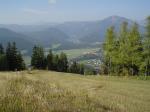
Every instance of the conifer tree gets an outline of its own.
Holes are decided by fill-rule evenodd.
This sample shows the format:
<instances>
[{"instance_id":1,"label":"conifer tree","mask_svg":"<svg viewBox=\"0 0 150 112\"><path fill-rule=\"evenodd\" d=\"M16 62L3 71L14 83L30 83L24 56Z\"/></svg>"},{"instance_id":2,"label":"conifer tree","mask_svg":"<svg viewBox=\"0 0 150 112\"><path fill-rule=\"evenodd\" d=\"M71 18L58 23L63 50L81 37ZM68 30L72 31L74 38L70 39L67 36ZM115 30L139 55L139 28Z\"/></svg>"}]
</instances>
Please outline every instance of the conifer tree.
<instances>
[{"instance_id":1,"label":"conifer tree","mask_svg":"<svg viewBox=\"0 0 150 112\"><path fill-rule=\"evenodd\" d=\"M21 54L17 49L16 44L14 41L12 44L10 43L9 42L6 50L6 55L8 66L8 70L12 71L19 70L24 70L25 68L25 64Z\"/></svg>"},{"instance_id":2,"label":"conifer tree","mask_svg":"<svg viewBox=\"0 0 150 112\"><path fill-rule=\"evenodd\" d=\"M18 52L17 55L17 70L25 70L26 66L25 68L25 63L22 56L21 52Z\"/></svg>"},{"instance_id":3,"label":"conifer tree","mask_svg":"<svg viewBox=\"0 0 150 112\"><path fill-rule=\"evenodd\" d=\"M44 49L40 46L34 46L32 55L31 60L31 65L36 69L46 69L46 64L47 66L46 59L44 53Z\"/></svg>"}]
</instances>

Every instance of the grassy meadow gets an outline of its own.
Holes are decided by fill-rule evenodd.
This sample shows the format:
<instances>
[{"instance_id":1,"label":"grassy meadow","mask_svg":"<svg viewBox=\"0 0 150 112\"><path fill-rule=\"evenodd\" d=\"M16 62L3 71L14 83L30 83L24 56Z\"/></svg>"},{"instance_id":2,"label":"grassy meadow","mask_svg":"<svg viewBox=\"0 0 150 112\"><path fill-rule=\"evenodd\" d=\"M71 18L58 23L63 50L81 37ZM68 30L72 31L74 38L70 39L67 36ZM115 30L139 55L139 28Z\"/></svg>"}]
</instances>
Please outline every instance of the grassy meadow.
<instances>
[{"instance_id":1,"label":"grassy meadow","mask_svg":"<svg viewBox=\"0 0 150 112\"><path fill-rule=\"evenodd\" d=\"M6 72L0 73L0 112L150 112L150 80L141 80L136 78L131 77L99 76L82 76L74 74L59 73L55 72L41 71L35 71L29 72L25 71L23 72Z\"/></svg>"}]
</instances>

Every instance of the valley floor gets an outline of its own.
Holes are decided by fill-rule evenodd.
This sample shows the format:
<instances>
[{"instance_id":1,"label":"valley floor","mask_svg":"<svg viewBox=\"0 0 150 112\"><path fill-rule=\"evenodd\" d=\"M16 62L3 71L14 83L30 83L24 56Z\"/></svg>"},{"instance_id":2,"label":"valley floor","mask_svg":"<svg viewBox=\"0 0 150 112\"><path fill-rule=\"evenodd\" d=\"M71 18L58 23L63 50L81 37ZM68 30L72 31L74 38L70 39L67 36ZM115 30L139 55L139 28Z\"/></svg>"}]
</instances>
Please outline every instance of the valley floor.
<instances>
[{"instance_id":1,"label":"valley floor","mask_svg":"<svg viewBox=\"0 0 150 112\"><path fill-rule=\"evenodd\" d=\"M104 76L82 76L74 74L69 74L53 72L43 71L32 71L32 73L29 73L26 71L18 73L8 72L0 73L0 112L150 112L150 80L140 80L133 78L122 77Z\"/></svg>"}]
</instances>

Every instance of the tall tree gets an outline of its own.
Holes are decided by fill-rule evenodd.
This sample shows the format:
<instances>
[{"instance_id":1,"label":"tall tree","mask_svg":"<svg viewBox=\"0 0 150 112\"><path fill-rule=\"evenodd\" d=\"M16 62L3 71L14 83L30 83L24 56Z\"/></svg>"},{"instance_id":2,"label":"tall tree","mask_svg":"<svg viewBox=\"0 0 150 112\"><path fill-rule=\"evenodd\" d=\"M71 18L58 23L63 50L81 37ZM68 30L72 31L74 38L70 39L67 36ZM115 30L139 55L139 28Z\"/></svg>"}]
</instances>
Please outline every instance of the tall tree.
<instances>
[{"instance_id":1,"label":"tall tree","mask_svg":"<svg viewBox=\"0 0 150 112\"><path fill-rule=\"evenodd\" d=\"M128 47L127 52L128 58L127 63L128 61L129 73L132 75L138 75L141 62L142 57L142 53L141 55L142 51L141 36L139 32L137 23L134 23L134 25L132 27L128 37L128 41L127 44L128 42Z\"/></svg>"},{"instance_id":2,"label":"tall tree","mask_svg":"<svg viewBox=\"0 0 150 112\"><path fill-rule=\"evenodd\" d=\"M10 71L21 70L25 69L25 64L21 54L17 49L16 44L14 41L12 44L10 43L9 42L6 50L6 56L8 64L8 68Z\"/></svg>"},{"instance_id":3,"label":"tall tree","mask_svg":"<svg viewBox=\"0 0 150 112\"><path fill-rule=\"evenodd\" d=\"M112 69L112 62L114 50L115 38L116 38L114 30L114 27L111 27L107 29L106 36L106 40L104 45L104 49L105 61L106 66L107 64L108 69L108 73L110 74Z\"/></svg>"},{"instance_id":4,"label":"tall tree","mask_svg":"<svg viewBox=\"0 0 150 112\"><path fill-rule=\"evenodd\" d=\"M127 67L127 61L128 57L127 55L128 45L128 41L127 43L129 34L128 26L128 23L127 22L123 22L121 26L119 36L118 45L118 49L117 54L118 56L116 60L118 66L117 69L118 73L122 73L120 74L123 75L129 74L126 72L128 72Z\"/></svg>"},{"instance_id":5,"label":"tall tree","mask_svg":"<svg viewBox=\"0 0 150 112\"><path fill-rule=\"evenodd\" d=\"M144 75L150 75L150 15L147 19L146 30L146 32L143 44L143 50L144 48L143 53L143 59L144 59L142 64L141 67L142 71L146 74Z\"/></svg>"}]
</instances>

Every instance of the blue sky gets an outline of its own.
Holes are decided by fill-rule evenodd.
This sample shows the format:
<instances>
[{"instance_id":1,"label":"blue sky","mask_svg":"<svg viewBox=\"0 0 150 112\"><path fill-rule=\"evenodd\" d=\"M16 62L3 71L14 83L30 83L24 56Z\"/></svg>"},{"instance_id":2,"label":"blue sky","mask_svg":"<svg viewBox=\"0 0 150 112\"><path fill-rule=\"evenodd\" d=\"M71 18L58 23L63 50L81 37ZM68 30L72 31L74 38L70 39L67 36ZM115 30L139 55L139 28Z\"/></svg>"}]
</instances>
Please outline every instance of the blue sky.
<instances>
[{"instance_id":1,"label":"blue sky","mask_svg":"<svg viewBox=\"0 0 150 112\"><path fill-rule=\"evenodd\" d=\"M54 22L75 21L85 21L100 20L106 17L114 15L122 16L135 20L142 20L147 17L150 13L150 0L0 0L0 24L24 24L41 23Z\"/></svg>"}]
</instances>

